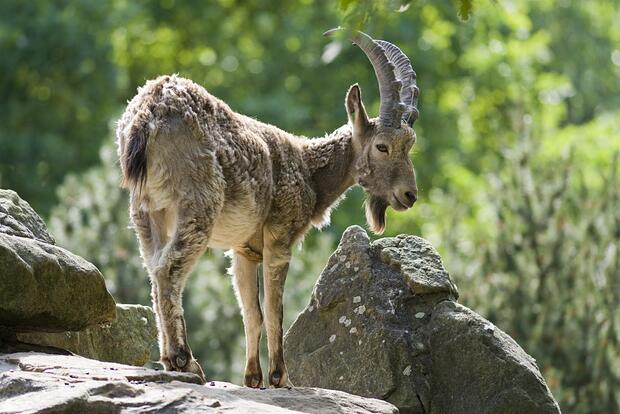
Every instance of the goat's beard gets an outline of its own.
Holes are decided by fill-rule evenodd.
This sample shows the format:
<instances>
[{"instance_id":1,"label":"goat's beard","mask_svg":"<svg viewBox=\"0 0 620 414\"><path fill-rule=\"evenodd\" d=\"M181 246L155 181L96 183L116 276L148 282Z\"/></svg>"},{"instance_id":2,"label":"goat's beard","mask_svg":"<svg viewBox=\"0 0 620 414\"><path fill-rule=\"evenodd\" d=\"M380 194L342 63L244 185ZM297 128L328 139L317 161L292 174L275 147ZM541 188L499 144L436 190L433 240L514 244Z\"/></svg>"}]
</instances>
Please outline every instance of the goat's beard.
<instances>
[{"instance_id":1,"label":"goat's beard","mask_svg":"<svg viewBox=\"0 0 620 414\"><path fill-rule=\"evenodd\" d=\"M385 214L386 210L389 205L386 199L381 197L370 194L365 202L365 207L366 219L369 226L372 231L377 234L382 234L385 228Z\"/></svg>"}]
</instances>

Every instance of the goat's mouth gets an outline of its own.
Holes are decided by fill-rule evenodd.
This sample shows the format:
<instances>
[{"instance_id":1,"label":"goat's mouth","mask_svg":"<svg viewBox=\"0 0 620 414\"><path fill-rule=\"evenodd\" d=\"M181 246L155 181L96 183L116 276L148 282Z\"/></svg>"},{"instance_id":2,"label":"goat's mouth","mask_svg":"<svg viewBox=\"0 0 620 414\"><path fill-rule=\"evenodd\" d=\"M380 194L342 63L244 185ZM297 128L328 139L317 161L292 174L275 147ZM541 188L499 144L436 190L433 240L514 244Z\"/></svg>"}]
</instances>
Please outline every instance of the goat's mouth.
<instances>
[{"instance_id":1,"label":"goat's mouth","mask_svg":"<svg viewBox=\"0 0 620 414\"><path fill-rule=\"evenodd\" d=\"M397 211L403 211L408 209L412 206L410 206L400 201L396 195L392 194L390 198L390 204L393 209Z\"/></svg>"}]
</instances>

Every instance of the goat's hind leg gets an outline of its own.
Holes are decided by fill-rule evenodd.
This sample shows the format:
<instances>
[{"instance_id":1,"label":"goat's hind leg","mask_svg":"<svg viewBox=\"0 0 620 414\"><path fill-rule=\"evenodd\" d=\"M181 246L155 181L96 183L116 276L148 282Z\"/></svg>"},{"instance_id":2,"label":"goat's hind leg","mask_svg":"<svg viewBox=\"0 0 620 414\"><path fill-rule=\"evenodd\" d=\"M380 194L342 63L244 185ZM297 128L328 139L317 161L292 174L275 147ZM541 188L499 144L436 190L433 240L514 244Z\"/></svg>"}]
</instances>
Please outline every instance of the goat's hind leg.
<instances>
[{"instance_id":1,"label":"goat's hind leg","mask_svg":"<svg viewBox=\"0 0 620 414\"><path fill-rule=\"evenodd\" d=\"M139 209L133 202L130 208L130 216L138 238L141 256L148 272L151 283L151 297L153 310L155 314L159 337L158 341L161 356L164 349L167 349L167 338L164 331L161 327L162 323L159 315L157 282L154 273L158 257L166 241L163 212L150 213ZM172 369L166 361L161 361L166 365L166 369Z\"/></svg>"},{"instance_id":2,"label":"goat's hind leg","mask_svg":"<svg viewBox=\"0 0 620 414\"><path fill-rule=\"evenodd\" d=\"M184 206L179 206L176 219L176 230L174 236L169 240L164 248L154 273L158 312L160 321L160 328L165 341L162 348L161 359L168 369L196 373L205 383L206 379L199 364L194 358L188 343L185 321L183 316L182 299L182 292L191 269L201 254L205 251L212 226L212 218L206 213L207 209L188 208Z\"/></svg>"}]
</instances>

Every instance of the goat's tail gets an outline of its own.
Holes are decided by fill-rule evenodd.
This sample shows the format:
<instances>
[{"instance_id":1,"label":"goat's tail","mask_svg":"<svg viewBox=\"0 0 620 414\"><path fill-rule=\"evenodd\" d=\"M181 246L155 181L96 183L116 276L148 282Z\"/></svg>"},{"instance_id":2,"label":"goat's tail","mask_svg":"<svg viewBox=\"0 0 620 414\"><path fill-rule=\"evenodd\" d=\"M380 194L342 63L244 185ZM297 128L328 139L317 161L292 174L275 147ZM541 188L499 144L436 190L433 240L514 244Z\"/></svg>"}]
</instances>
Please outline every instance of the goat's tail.
<instances>
[{"instance_id":1,"label":"goat's tail","mask_svg":"<svg viewBox=\"0 0 620 414\"><path fill-rule=\"evenodd\" d=\"M121 186L127 188L141 188L146 180L147 174L147 141L152 132L153 119L153 115L149 107L145 107L137 112L126 129L119 124L118 138L119 140L119 153L121 168L123 174Z\"/></svg>"}]
</instances>

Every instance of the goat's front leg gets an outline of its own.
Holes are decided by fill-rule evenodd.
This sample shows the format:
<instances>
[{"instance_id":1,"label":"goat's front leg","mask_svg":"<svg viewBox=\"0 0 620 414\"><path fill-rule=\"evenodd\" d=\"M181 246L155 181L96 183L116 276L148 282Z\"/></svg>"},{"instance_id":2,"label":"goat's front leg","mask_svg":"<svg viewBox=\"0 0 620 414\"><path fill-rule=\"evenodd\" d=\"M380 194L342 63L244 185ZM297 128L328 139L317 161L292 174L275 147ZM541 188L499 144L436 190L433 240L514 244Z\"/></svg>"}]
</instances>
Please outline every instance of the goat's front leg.
<instances>
[{"instance_id":1,"label":"goat's front leg","mask_svg":"<svg viewBox=\"0 0 620 414\"><path fill-rule=\"evenodd\" d=\"M265 321L268 343L269 365L269 384L278 387L283 387L291 385L288 378L288 373L284 362L282 342L283 296L283 290L288 270L290 258L290 247L285 248L274 244L266 244L264 251L263 271L264 277Z\"/></svg>"},{"instance_id":2,"label":"goat's front leg","mask_svg":"<svg viewBox=\"0 0 620 414\"><path fill-rule=\"evenodd\" d=\"M258 279L257 275L258 263L250 260L236 251L233 256L232 263L233 280L238 301L242 311L246 343L246 362L244 380L244 384L249 387L257 388L263 386L263 376L260 364L259 354L259 350L263 318L259 300Z\"/></svg>"}]
</instances>

